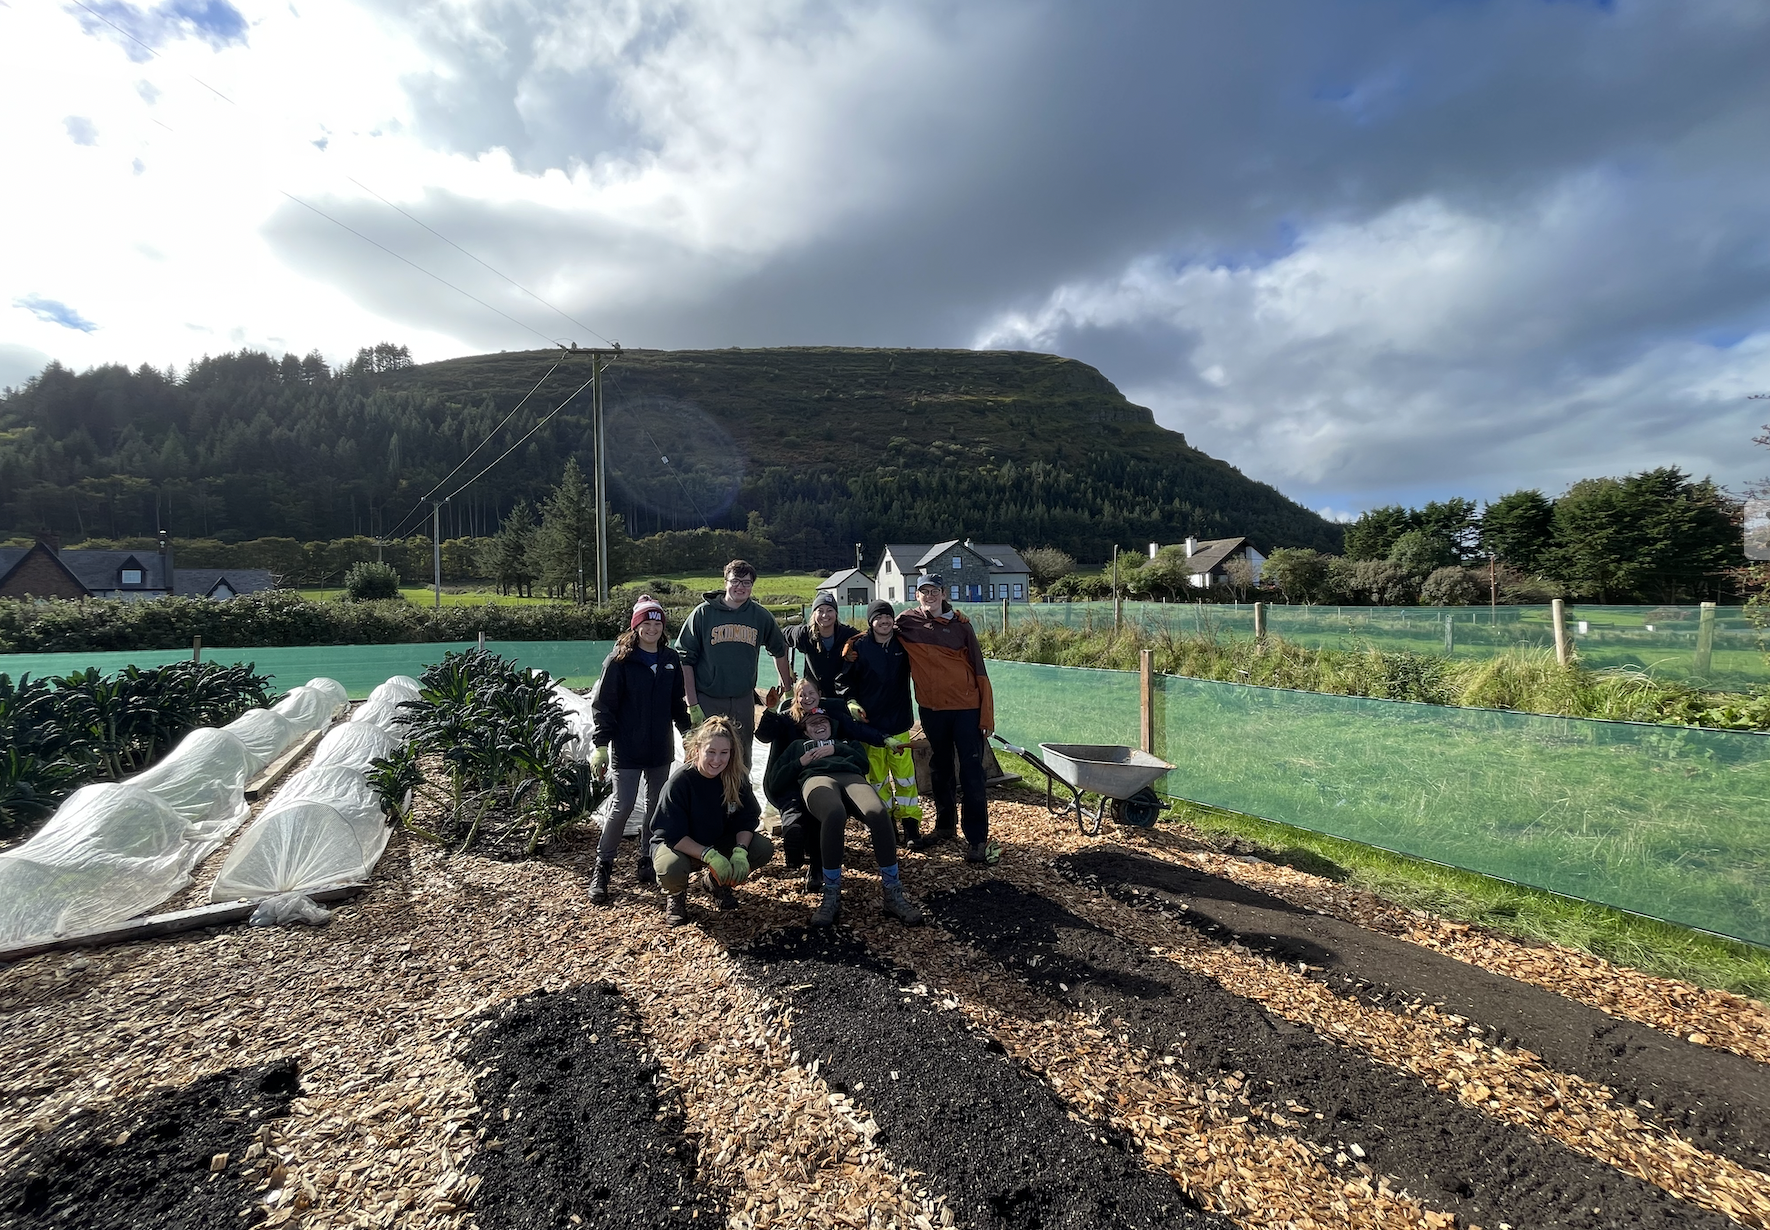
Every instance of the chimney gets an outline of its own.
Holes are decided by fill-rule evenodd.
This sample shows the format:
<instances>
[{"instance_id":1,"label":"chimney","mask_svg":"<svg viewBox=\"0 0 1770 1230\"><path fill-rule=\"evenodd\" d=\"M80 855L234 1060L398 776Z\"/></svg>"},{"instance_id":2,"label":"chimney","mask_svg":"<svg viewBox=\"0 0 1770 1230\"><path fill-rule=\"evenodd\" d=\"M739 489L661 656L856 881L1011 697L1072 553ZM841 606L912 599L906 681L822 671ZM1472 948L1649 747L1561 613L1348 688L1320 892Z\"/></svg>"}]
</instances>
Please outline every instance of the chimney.
<instances>
[{"instance_id":1,"label":"chimney","mask_svg":"<svg viewBox=\"0 0 1770 1230\"><path fill-rule=\"evenodd\" d=\"M60 536L53 531L46 529L35 536L37 541L59 556L61 545Z\"/></svg>"},{"instance_id":2,"label":"chimney","mask_svg":"<svg viewBox=\"0 0 1770 1230\"><path fill-rule=\"evenodd\" d=\"M162 529L159 533L159 550L162 568L162 586L167 595L175 594L173 550L168 531Z\"/></svg>"},{"instance_id":3,"label":"chimney","mask_svg":"<svg viewBox=\"0 0 1770 1230\"><path fill-rule=\"evenodd\" d=\"M1159 544L1155 542L1148 543L1148 557L1152 560L1156 558L1159 548Z\"/></svg>"},{"instance_id":4,"label":"chimney","mask_svg":"<svg viewBox=\"0 0 1770 1230\"><path fill-rule=\"evenodd\" d=\"M1196 537L1189 536L1185 541L1185 553L1188 560L1195 554L1198 544Z\"/></svg>"}]
</instances>

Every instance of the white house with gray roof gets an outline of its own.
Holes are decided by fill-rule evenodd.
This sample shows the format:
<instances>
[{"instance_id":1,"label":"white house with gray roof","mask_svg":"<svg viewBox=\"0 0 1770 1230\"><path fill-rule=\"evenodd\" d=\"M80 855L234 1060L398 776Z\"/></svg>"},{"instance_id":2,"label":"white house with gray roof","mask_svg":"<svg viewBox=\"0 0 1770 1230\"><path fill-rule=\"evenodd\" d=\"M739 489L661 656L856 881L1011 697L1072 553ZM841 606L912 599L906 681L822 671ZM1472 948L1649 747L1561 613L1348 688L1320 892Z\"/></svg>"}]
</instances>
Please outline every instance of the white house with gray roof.
<instances>
[{"instance_id":1,"label":"white house with gray roof","mask_svg":"<svg viewBox=\"0 0 1770 1230\"><path fill-rule=\"evenodd\" d=\"M875 575L878 597L899 604L914 602L915 578L923 572L941 574L951 602L1029 601L1031 570L1015 548L1004 544L975 543L971 540L955 539L933 544L892 543L885 546Z\"/></svg>"}]
</instances>

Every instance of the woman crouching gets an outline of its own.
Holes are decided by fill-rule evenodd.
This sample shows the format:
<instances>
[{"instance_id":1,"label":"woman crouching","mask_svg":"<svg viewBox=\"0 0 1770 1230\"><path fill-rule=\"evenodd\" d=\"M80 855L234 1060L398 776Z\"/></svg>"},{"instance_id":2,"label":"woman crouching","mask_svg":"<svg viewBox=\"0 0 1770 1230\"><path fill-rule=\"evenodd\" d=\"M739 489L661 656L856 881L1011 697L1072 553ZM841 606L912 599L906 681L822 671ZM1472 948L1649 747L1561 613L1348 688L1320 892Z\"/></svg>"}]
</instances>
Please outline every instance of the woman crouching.
<instances>
[{"instance_id":1,"label":"woman crouching","mask_svg":"<svg viewBox=\"0 0 1770 1230\"><path fill-rule=\"evenodd\" d=\"M716 714L688 733L684 741L685 763L676 769L665 784L653 822L653 861L659 884L666 895L665 918L671 926L688 922L687 886L695 870L706 869L708 889L717 909L734 909L740 904L732 890L772 857L774 847L767 836L756 830L762 812L739 757L735 755L736 733L728 718Z\"/></svg>"},{"instance_id":2,"label":"woman crouching","mask_svg":"<svg viewBox=\"0 0 1770 1230\"><path fill-rule=\"evenodd\" d=\"M923 922L923 910L905 895L900 881L894 822L867 778L868 758L863 744L835 738L835 725L829 713L820 707L796 712L804 737L786 746L774 767L768 788L780 794L798 793L820 828L824 882L822 900L810 918L811 926L832 926L839 913L846 818L855 815L869 827L881 881L884 911L910 926Z\"/></svg>"}]
</instances>

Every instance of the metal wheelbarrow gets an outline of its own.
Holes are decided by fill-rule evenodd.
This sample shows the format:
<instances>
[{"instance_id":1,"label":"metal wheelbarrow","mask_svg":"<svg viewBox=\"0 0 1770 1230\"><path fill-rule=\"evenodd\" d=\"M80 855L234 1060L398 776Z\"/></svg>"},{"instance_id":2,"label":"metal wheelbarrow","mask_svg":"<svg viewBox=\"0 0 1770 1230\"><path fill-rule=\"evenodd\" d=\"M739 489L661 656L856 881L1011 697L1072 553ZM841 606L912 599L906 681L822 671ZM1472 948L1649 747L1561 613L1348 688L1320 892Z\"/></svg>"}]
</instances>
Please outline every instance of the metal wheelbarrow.
<instances>
[{"instance_id":1,"label":"metal wheelbarrow","mask_svg":"<svg viewBox=\"0 0 1770 1230\"><path fill-rule=\"evenodd\" d=\"M1047 777L1047 809L1055 817L1074 817L1083 835L1098 835L1109 812L1117 823L1125 823L1127 802L1176 767L1152 754L1123 745L1039 744L1039 755L1012 744L997 734L992 736L1008 750L1038 768ZM1082 797L1084 792L1099 795L1099 805L1090 813ZM1055 790L1059 783L1070 792L1067 801L1060 798Z\"/></svg>"}]
</instances>

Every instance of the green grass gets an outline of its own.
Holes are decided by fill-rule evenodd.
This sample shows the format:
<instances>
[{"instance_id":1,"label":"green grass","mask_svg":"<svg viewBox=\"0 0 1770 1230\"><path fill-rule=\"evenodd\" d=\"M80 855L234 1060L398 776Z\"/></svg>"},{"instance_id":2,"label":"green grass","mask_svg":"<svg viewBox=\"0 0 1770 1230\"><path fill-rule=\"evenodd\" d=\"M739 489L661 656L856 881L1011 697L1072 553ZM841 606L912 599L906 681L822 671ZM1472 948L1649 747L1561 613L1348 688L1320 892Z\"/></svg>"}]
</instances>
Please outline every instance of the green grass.
<instances>
[{"instance_id":1,"label":"green grass","mask_svg":"<svg viewBox=\"0 0 1770 1230\"><path fill-rule=\"evenodd\" d=\"M1476 925L1527 941L1557 944L1638 969L1770 1001L1770 948L1735 941L1645 916L1346 839L1229 810L1172 799L1161 823L1187 826L1209 844L1233 854L1247 853L1370 892L1401 906ZM1037 768L998 748L997 756L1006 772L1017 773L1042 799L1044 777Z\"/></svg>"},{"instance_id":2,"label":"green grass","mask_svg":"<svg viewBox=\"0 0 1770 1230\"><path fill-rule=\"evenodd\" d=\"M810 573L777 573L761 572L752 595L757 601L769 606L805 605L811 602L822 579ZM723 589L723 576L716 574L648 574L622 583L624 588L644 588L647 581L657 579L665 580L682 587L694 595L696 601L705 591Z\"/></svg>"}]
</instances>

